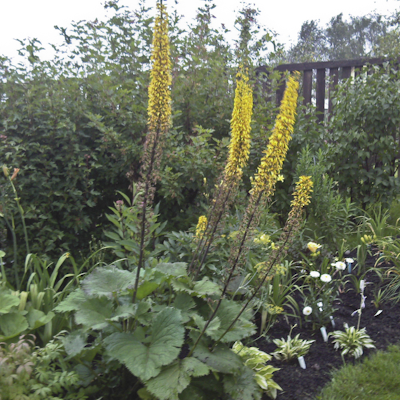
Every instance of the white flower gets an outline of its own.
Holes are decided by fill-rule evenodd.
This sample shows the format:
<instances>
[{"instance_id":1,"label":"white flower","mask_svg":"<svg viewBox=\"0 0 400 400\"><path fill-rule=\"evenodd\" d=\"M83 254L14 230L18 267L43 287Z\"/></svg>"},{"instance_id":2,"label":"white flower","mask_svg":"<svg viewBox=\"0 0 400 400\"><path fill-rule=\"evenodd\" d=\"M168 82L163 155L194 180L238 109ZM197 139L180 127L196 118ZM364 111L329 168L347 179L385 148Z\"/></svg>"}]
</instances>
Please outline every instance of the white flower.
<instances>
[{"instance_id":1,"label":"white flower","mask_svg":"<svg viewBox=\"0 0 400 400\"><path fill-rule=\"evenodd\" d=\"M308 272L304 269L303 268L300 272L302 273L300 274L305 274Z\"/></svg>"},{"instance_id":2,"label":"white flower","mask_svg":"<svg viewBox=\"0 0 400 400\"><path fill-rule=\"evenodd\" d=\"M320 273L317 271L311 271L310 274L311 277L316 278L320 277Z\"/></svg>"},{"instance_id":3,"label":"white flower","mask_svg":"<svg viewBox=\"0 0 400 400\"><path fill-rule=\"evenodd\" d=\"M344 262L340 261L339 261L334 264L337 270L344 270L346 268L346 264Z\"/></svg>"},{"instance_id":4,"label":"white flower","mask_svg":"<svg viewBox=\"0 0 400 400\"><path fill-rule=\"evenodd\" d=\"M330 275L328 274L322 274L320 278L322 282L327 283L329 283L332 279Z\"/></svg>"},{"instance_id":5,"label":"white flower","mask_svg":"<svg viewBox=\"0 0 400 400\"><path fill-rule=\"evenodd\" d=\"M312 312L312 308L310 306L306 306L305 308L304 306L303 313L303 314L307 316L311 314Z\"/></svg>"},{"instance_id":6,"label":"white flower","mask_svg":"<svg viewBox=\"0 0 400 400\"><path fill-rule=\"evenodd\" d=\"M322 308L323 307L323 303L322 302L318 302L317 305L318 307Z\"/></svg>"},{"instance_id":7,"label":"white flower","mask_svg":"<svg viewBox=\"0 0 400 400\"><path fill-rule=\"evenodd\" d=\"M350 258L346 258L345 261L350 264L354 263L354 259Z\"/></svg>"},{"instance_id":8,"label":"white flower","mask_svg":"<svg viewBox=\"0 0 400 400\"><path fill-rule=\"evenodd\" d=\"M364 292L365 286L365 280L360 280L360 285L359 283L360 289L361 290L359 291Z\"/></svg>"}]
</instances>

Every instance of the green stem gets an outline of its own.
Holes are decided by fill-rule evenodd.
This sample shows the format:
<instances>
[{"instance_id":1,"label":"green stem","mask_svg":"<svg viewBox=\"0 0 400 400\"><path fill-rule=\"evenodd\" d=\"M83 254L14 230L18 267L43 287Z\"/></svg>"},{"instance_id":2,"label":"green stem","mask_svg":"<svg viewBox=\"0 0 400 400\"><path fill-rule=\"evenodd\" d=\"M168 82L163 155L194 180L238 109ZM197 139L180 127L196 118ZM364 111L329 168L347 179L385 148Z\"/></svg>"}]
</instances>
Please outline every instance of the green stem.
<instances>
[{"instance_id":1,"label":"green stem","mask_svg":"<svg viewBox=\"0 0 400 400\"><path fill-rule=\"evenodd\" d=\"M232 328L246 309L255 297L261 288L264 284L272 268L280 258L281 254L280 250L276 255L273 261L272 261L264 275L264 276L260 283L257 287L253 294L248 300L235 318L230 325L214 344L212 349L214 349L222 339ZM287 243L290 237L292 230L290 230L287 234L286 238L283 244L279 248L279 250L283 249Z\"/></svg>"},{"instance_id":2,"label":"green stem","mask_svg":"<svg viewBox=\"0 0 400 400\"><path fill-rule=\"evenodd\" d=\"M188 356L192 355L199 342L201 338L204 334L209 325L214 318L225 296L228 287L241 255L247 235L256 211L262 196L263 192L261 192L254 206L250 217L246 227L243 235L242 240L238 249L238 253L234 262L231 268L229 276L224 285L223 291L219 299L216 307L213 312L211 316L206 323L201 332L195 343ZM240 316L242 312L238 315ZM225 332L223 336L227 333Z\"/></svg>"}]
</instances>

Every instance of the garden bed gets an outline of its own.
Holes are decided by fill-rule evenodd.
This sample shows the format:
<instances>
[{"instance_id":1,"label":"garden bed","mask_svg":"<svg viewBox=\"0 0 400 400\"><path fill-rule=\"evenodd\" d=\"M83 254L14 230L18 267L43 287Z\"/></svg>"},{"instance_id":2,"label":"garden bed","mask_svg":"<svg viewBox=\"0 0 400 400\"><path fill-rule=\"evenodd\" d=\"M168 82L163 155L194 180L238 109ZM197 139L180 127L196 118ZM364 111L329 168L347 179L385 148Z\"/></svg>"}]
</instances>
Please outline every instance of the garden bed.
<instances>
[{"instance_id":1,"label":"garden bed","mask_svg":"<svg viewBox=\"0 0 400 400\"><path fill-rule=\"evenodd\" d=\"M278 392L278 399L291 400L314 400L321 390L331 379L331 372L335 369L339 369L343 364L340 351L335 350L330 336L328 343L324 343L320 330L312 331L309 326L303 323L302 327L296 326L292 332L292 337L300 333L300 339L315 340L305 358L307 369L300 369L297 359L289 362L280 361L273 359L270 363L281 370L274 372L274 380L282 387L283 391ZM374 298L373 293L380 281L378 276L371 270L366 276L367 285L365 290L367 298L362 314L360 328L365 327L368 334L375 342L376 350L385 350L389 344L395 344L400 342L400 309L399 304L391 304L387 302L380 305L378 309L371 303ZM358 315L351 314L360 307L360 295L354 289L350 281L346 286L346 291L339 296L339 300L335 302L336 310L334 314L335 328L326 326L328 333L337 330L343 330L343 324L346 323L350 326L357 326ZM287 338L291 328L297 321L293 318L281 318L269 331L267 337L258 339L255 345L269 354L276 350L276 346L271 340L278 338ZM377 351L373 349L364 349L364 353L360 360L372 352ZM372 256L367 261L367 266L374 266L375 260ZM346 362L354 362L352 358L347 358ZM378 310L383 310L380 314L376 315ZM265 395L264 399L269 399Z\"/></svg>"}]
</instances>

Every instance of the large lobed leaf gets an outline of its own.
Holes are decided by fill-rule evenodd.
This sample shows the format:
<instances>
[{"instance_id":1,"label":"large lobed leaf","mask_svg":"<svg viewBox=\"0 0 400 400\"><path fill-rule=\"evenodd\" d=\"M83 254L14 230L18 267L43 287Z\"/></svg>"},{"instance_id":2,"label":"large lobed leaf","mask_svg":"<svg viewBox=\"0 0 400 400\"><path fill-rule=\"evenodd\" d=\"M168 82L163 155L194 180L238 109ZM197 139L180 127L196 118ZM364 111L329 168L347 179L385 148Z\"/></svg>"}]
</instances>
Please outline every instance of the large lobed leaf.
<instances>
[{"instance_id":1,"label":"large lobed leaf","mask_svg":"<svg viewBox=\"0 0 400 400\"><path fill-rule=\"evenodd\" d=\"M188 357L183 360L179 360L171 365L163 368L159 375L149 380L146 384L147 389L159 399L162 400L179 400L178 396L190 383L192 376L197 377L207 375L210 371L207 365L192 357Z\"/></svg>"},{"instance_id":2,"label":"large lobed leaf","mask_svg":"<svg viewBox=\"0 0 400 400\"><path fill-rule=\"evenodd\" d=\"M105 267L98 267L82 281L82 288L88 296L102 297L103 296L110 298L115 294L121 293L129 288L133 288L135 283L136 277L134 273L129 271L119 269L114 266L109 266Z\"/></svg>"},{"instance_id":3,"label":"large lobed leaf","mask_svg":"<svg viewBox=\"0 0 400 400\"><path fill-rule=\"evenodd\" d=\"M143 380L148 380L159 374L162 366L169 364L176 359L179 354L184 341L184 329L182 322L180 311L169 307L163 310L154 318L151 335L145 338L133 333L114 333L105 339L106 349L109 355L115 358L125 365L130 370L132 374Z\"/></svg>"}]
</instances>

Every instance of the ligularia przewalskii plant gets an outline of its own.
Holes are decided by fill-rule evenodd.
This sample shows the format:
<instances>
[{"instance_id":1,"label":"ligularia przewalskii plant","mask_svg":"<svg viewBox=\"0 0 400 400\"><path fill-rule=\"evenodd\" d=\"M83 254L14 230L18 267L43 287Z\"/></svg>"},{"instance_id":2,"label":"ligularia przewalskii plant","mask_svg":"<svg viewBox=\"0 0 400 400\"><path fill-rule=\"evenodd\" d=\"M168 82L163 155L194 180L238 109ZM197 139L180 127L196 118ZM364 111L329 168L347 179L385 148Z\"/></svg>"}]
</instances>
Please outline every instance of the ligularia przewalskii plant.
<instances>
[{"instance_id":1,"label":"ligularia przewalskii plant","mask_svg":"<svg viewBox=\"0 0 400 400\"><path fill-rule=\"evenodd\" d=\"M244 399L259 399L263 390L274 389L266 378L261 388L257 383L257 372L229 347L231 343L253 335L257 329L252 322L252 306L254 298L269 276L279 264L300 224L304 207L309 204L313 184L310 177L301 175L294 191L289 215L281 236L270 256L264 263L259 281L244 303L230 298L226 288L239 267L249 232L259 221L260 209L272 196L285 159L295 120L297 103L298 73L289 78L277 120L266 151L253 181L249 204L237 236L237 244L233 246L225 279L222 283L213 281L201 269L206 258L219 224L233 198L249 154L252 95L246 71L239 70L235 95L235 106L232 118L232 139L228 160L208 214L199 219L195 240L197 247L190 267L184 262L172 263L157 259L149 245L149 233L154 232L156 221L151 209L162 151L162 139L170 125L170 70L167 16L165 6L161 1L157 3L158 13L155 23L153 45L153 68L149 90L149 129L142 162L142 180L139 185L140 202L132 203L131 213L139 216L138 227L133 227L139 238L137 265L132 262L127 270L120 269L121 262L98 268L84 279L80 288L73 292L56 308L56 312L73 312L76 322L81 328L66 337L64 343L69 357L79 357L80 361L90 365L95 355L107 368L99 373L89 368L85 370L92 380L98 379L98 373L104 374L108 368L116 368L122 377L130 373L128 393L134 388L142 399L155 398L163 400L222 398L235 398L240 392Z\"/></svg>"}]
</instances>

